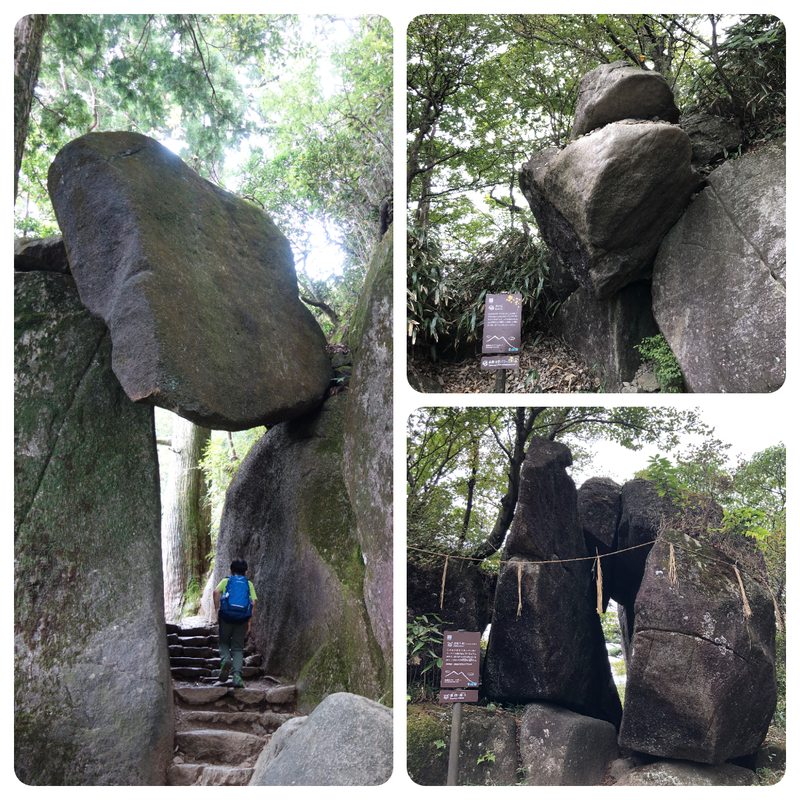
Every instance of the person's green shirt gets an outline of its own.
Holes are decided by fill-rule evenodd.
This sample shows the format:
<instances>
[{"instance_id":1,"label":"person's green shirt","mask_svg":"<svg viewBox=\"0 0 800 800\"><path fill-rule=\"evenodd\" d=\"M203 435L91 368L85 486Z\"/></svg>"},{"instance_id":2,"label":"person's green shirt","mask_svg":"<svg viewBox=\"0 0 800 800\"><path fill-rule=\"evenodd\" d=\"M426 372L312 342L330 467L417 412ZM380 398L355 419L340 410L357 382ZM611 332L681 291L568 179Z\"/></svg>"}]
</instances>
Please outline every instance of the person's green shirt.
<instances>
[{"instance_id":1,"label":"person's green shirt","mask_svg":"<svg viewBox=\"0 0 800 800\"><path fill-rule=\"evenodd\" d=\"M220 594L224 594L227 585L228 577L224 577L218 585L217 588L219 590ZM254 603L257 599L257 598L253 583L248 579L250 598Z\"/></svg>"}]
</instances>

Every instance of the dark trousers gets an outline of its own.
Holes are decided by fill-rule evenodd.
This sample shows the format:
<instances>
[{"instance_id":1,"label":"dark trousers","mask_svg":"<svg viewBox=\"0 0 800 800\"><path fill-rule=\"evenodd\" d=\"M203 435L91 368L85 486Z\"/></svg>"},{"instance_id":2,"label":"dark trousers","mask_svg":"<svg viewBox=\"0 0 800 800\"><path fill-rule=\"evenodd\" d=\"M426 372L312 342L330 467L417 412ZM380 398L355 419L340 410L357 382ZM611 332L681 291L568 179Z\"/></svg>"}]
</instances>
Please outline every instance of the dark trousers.
<instances>
[{"instance_id":1,"label":"dark trousers","mask_svg":"<svg viewBox=\"0 0 800 800\"><path fill-rule=\"evenodd\" d=\"M248 621L234 624L219 618L219 646L220 656L223 662L226 658L231 658L233 663L232 674L241 676L243 661L243 652Z\"/></svg>"}]
</instances>

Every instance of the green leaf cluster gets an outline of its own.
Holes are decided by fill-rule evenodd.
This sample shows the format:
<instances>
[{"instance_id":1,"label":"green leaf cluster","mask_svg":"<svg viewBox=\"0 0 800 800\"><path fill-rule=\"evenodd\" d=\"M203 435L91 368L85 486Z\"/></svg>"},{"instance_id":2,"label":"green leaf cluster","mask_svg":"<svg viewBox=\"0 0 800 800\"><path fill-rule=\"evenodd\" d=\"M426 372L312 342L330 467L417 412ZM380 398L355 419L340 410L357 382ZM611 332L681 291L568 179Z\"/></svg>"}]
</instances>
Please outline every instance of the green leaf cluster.
<instances>
[{"instance_id":1,"label":"green leaf cluster","mask_svg":"<svg viewBox=\"0 0 800 800\"><path fill-rule=\"evenodd\" d=\"M682 372L675 356L662 333L643 339L641 343L633 346L646 360L652 361L656 377L661 387L662 392L669 393L678 393L684 391L684 380Z\"/></svg>"},{"instance_id":2,"label":"green leaf cluster","mask_svg":"<svg viewBox=\"0 0 800 800\"><path fill-rule=\"evenodd\" d=\"M727 27L722 42L710 41L703 52L688 92L693 99L689 110L710 108L734 115L742 126L750 142L763 141L786 132L786 30L779 18L766 14L749 14Z\"/></svg>"},{"instance_id":3,"label":"green leaf cluster","mask_svg":"<svg viewBox=\"0 0 800 800\"><path fill-rule=\"evenodd\" d=\"M419 615L407 623L407 647L408 687L415 683L420 683L425 687L429 683L434 687L438 685L437 671L441 671L442 657L443 627L450 623L443 622L437 614Z\"/></svg>"},{"instance_id":4,"label":"green leaf cluster","mask_svg":"<svg viewBox=\"0 0 800 800\"><path fill-rule=\"evenodd\" d=\"M231 433L216 430L209 440L199 464L207 489L206 496L211 512L211 539L216 542L227 490L239 467L253 445L266 431L265 426Z\"/></svg>"}]
</instances>

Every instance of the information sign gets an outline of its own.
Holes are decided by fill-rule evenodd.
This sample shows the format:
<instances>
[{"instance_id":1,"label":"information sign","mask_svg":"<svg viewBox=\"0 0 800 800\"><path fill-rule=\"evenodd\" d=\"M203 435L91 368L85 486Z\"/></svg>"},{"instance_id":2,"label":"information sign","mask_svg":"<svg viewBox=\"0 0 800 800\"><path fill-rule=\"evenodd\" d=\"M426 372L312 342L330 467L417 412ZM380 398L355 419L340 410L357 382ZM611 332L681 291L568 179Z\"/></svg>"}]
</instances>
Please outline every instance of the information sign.
<instances>
[{"instance_id":1,"label":"information sign","mask_svg":"<svg viewBox=\"0 0 800 800\"><path fill-rule=\"evenodd\" d=\"M512 369L520 369L520 356L516 355L505 355L503 356L483 356L481 359L481 370Z\"/></svg>"},{"instance_id":2,"label":"information sign","mask_svg":"<svg viewBox=\"0 0 800 800\"><path fill-rule=\"evenodd\" d=\"M441 675L441 688L468 688L477 687L479 683L480 659L480 632L444 631Z\"/></svg>"},{"instance_id":3,"label":"information sign","mask_svg":"<svg viewBox=\"0 0 800 800\"><path fill-rule=\"evenodd\" d=\"M462 689L456 689L454 690L441 690L439 702L444 703L478 702L478 690Z\"/></svg>"},{"instance_id":4,"label":"information sign","mask_svg":"<svg viewBox=\"0 0 800 800\"><path fill-rule=\"evenodd\" d=\"M482 353L516 353L520 351L521 333L521 315L522 295L518 293L486 294Z\"/></svg>"}]
</instances>

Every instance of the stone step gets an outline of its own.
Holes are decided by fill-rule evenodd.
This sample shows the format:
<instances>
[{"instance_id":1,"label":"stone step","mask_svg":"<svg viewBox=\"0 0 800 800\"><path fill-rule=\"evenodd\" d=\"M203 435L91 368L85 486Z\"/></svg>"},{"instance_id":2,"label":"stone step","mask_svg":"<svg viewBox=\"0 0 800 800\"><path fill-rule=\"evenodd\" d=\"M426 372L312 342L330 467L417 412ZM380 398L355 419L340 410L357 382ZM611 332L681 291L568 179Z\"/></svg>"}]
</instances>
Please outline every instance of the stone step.
<instances>
[{"instance_id":1,"label":"stone step","mask_svg":"<svg viewBox=\"0 0 800 800\"><path fill-rule=\"evenodd\" d=\"M172 645L168 647L169 658L182 657L213 658L219 656L219 651L217 647L204 647L200 648L194 647L182 647L178 645Z\"/></svg>"},{"instance_id":2,"label":"stone step","mask_svg":"<svg viewBox=\"0 0 800 800\"><path fill-rule=\"evenodd\" d=\"M167 642L169 646L173 646L177 645L183 647L210 647L217 648L219 639L217 635L211 636L180 636L176 634L167 634Z\"/></svg>"},{"instance_id":3,"label":"stone step","mask_svg":"<svg viewBox=\"0 0 800 800\"><path fill-rule=\"evenodd\" d=\"M191 710L180 713L180 730L204 729L209 730L230 730L262 736L272 733L288 720L296 715L289 713L278 713L270 711L248 711L240 712L224 710L219 711L197 710Z\"/></svg>"},{"instance_id":4,"label":"stone step","mask_svg":"<svg viewBox=\"0 0 800 800\"><path fill-rule=\"evenodd\" d=\"M168 634L176 634L180 636L204 636L215 635L217 632L217 626L200 626L182 627L178 625L167 623L166 626L166 630Z\"/></svg>"},{"instance_id":5,"label":"stone step","mask_svg":"<svg viewBox=\"0 0 800 800\"><path fill-rule=\"evenodd\" d=\"M191 709L220 710L239 711L245 710L272 711L288 713L295 711L297 696L297 687L293 684L284 684L273 687L256 689L252 688L236 689L223 686L173 687L173 696L177 707Z\"/></svg>"},{"instance_id":6,"label":"stone step","mask_svg":"<svg viewBox=\"0 0 800 800\"><path fill-rule=\"evenodd\" d=\"M174 656L170 656L169 661L171 667L204 667L210 669L219 669L220 665L220 661L219 657L213 658L201 658Z\"/></svg>"},{"instance_id":7,"label":"stone step","mask_svg":"<svg viewBox=\"0 0 800 800\"><path fill-rule=\"evenodd\" d=\"M175 667L171 666L170 671L173 678L176 679L190 681L197 681L203 678L213 678L213 672L210 668L196 667L183 667L179 666Z\"/></svg>"},{"instance_id":8,"label":"stone step","mask_svg":"<svg viewBox=\"0 0 800 800\"><path fill-rule=\"evenodd\" d=\"M238 731L207 729L179 731L175 733L175 750L186 759L197 762L232 765L239 765L246 759L257 757L268 741L268 737Z\"/></svg>"},{"instance_id":9,"label":"stone step","mask_svg":"<svg viewBox=\"0 0 800 800\"><path fill-rule=\"evenodd\" d=\"M173 763L168 769L166 782L167 786L190 786L194 785L217 786L244 786L248 784L253 772L254 767L226 766L198 763Z\"/></svg>"},{"instance_id":10,"label":"stone step","mask_svg":"<svg viewBox=\"0 0 800 800\"><path fill-rule=\"evenodd\" d=\"M185 647L178 645L170 645L168 648L168 653L170 657L193 657L210 658L219 657L219 649L217 645L206 647ZM243 652L246 659L256 657L261 658L260 654L257 653L252 645L246 645Z\"/></svg>"}]
</instances>

